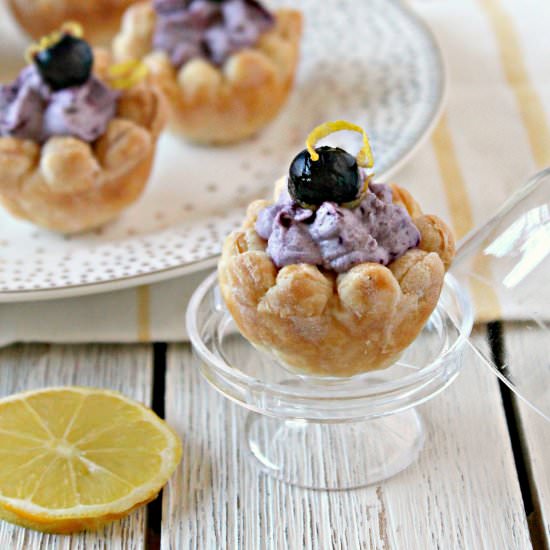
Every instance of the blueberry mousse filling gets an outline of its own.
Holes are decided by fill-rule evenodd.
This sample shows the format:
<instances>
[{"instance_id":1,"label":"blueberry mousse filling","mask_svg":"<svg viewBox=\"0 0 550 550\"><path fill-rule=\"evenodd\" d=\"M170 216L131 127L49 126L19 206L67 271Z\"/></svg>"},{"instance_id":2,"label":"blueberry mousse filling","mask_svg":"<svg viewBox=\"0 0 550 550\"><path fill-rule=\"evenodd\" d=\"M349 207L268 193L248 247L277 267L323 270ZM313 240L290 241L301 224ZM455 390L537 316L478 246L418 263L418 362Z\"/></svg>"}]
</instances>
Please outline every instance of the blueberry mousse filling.
<instances>
[{"instance_id":1,"label":"blueberry mousse filling","mask_svg":"<svg viewBox=\"0 0 550 550\"><path fill-rule=\"evenodd\" d=\"M93 62L93 52L87 42L67 31L62 31L53 38L47 39L47 46L31 51L32 64L24 68L13 83L0 86L0 136L8 136L42 143L54 136L72 136L91 143L105 133L108 123L115 117L119 92L112 89L92 74Z\"/></svg>"},{"instance_id":2,"label":"blueberry mousse filling","mask_svg":"<svg viewBox=\"0 0 550 550\"><path fill-rule=\"evenodd\" d=\"M278 268L292 264L305 263L342 274L360 263L371 262L387 265L420 244L420 233L405 208L393 202L392 190L387 184L373 183L366 169L358 164L354 157L340 148L321 147L317 149L306 149L297 155L290 166L287 189L283 190L276 203L260 211L255 226L257 234L267 242L267 253ZM312 151L317 159L313 160Z\"/></svg>"},{"instance_id":3,"label":"blueberry mousse filling","mask_svg":"<svg viewBox=\"0 0 550 550\"><path fill-rule=\"evenodd\" d=\"M156 15L156 25L153 41L154 48L166 52L173 66L178 69L192 58L203 58L220 67L233 54L243 49L253 47L258 41L261 35L271 29L275 23L273 15L255 0L152 0Z\"/></svg>"}]
</instances>

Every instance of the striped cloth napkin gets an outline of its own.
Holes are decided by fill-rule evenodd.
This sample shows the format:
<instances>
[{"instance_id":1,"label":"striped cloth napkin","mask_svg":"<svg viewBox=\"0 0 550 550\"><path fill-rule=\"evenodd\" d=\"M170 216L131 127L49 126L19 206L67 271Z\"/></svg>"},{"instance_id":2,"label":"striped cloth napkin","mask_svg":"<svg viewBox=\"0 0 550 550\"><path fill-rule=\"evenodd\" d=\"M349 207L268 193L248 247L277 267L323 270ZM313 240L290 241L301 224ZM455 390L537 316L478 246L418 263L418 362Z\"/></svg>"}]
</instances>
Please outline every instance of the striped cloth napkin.
<instances>
[{"instance_id":1,"label":"striped cloth napkin","mask_svg":"<svg viewBox=\"0 0 550 550\"><path fill-rule=\"evenodd\" d=\"M435 213L449 221L459 238L488 219L505 199L539 168L550 165L550 32L550 3L537 0L413 0L409 4L432 28L440 43L447 61L449 77L449 94L447 106L433 134L412 160L395 175L394 180L407 186L427 211ZM15 341L80 342L123 342L172 341L185 339L184 310L191 292L204 276L205 272L166 282L108 294L47 302L0 305L0 345ZM522 312L501 307L500 298L495 292L484 292L479 299L478 319L498 318L503 310L506 317L521 317Z\"/></svg>"}]
</instances>

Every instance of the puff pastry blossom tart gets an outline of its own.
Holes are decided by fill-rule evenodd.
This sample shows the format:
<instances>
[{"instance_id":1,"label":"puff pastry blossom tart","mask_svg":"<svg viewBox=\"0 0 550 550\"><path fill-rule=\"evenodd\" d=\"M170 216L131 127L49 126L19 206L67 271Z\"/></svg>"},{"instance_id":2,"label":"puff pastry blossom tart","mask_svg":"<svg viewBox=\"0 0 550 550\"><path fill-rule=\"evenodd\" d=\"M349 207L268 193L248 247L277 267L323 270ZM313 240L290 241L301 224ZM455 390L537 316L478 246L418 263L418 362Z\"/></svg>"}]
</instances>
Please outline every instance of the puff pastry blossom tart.
<instances>
[{"instance_id":1,"label":"puff pastry blossom tart","mask_svg":"<svg viewBox=\"0 0 550 550\"><path fill-rule=\"evenodd\" d=\"M34 38L38 38L57 29L67 20L75 21L82 25L90 42L96 44L110 41L119 28L121 18L124 12L135 0L8 0L7 2L15 18L21 27Z\"/></svg>"},{"instance_id":2,"label":"puff pastry blossom tart","mask_svg":"<svg viewBox=\"0 0 550 550\"><path fill-rule=\"evenodd\" d=\"M238 141L253 135L275 117L285 102L292 85L299 55L302 21L300 11L281 9L271 13L255 0L154 0L139 3L129 8L123 19L121 31L114 41L113 49L117 59L142 58L172 107L171 123L173 128L192 141L207 144L224 144Z\"/></svg>"},{"instance_id":3,"label":"puff pastry blossom tart","mask_svg":"<svg viewBox=\"0 0 550 550\"><path fill-rule=\"evenodd\" d=\"M108 53L98 50L92 51L88 43L81 38L79 26L69 25L64 29L51 35L29 50L30 63L12 84L0 86L0 202L12 214L46 228L63 233L73 233L97 227L114 218L126 207L139 197L149 177L154 155L157 138L165 123L166 113L162 95L148 82L145 66L139 63L112 64Z\"/></svg>"},{"instance_id":4,"label":"puff pastry blossom tart","mask_svg":"<svg viewBox=\"0 0 550 550\"><path fill-rule=\"evenodd\" d=\"M448 227L436 216L424 214L412 196L400 186L373 182L368 169L373 165L366 135L365 145L356 158L340 148L330 147L314 148L312 144L332 131L344 128L362 130L353 125L339 121L321 126L310 135L307 149L298 154L291 164L289 175L276 183L275 202L261 200L251 203L241 228L226 239L219 265L219 282L224 300L242 334L254 345L273 354L286 365L300 372L325 376L350 376L391 365L419 333L437 304L445 273L455 254L454 239Z\"/></svg>"}]
</instances>

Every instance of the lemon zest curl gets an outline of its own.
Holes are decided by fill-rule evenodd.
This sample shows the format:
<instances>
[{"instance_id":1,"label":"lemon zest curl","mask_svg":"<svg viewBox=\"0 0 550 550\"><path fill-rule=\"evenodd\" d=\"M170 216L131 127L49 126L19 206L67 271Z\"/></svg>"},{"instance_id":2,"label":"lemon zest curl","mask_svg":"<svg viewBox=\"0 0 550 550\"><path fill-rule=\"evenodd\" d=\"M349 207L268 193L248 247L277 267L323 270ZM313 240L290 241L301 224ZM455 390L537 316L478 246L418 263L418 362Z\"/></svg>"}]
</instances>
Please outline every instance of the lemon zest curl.
<instances>
[{"instance_id":1,"label":"lemon zest curl","mask_svg":"<svg viewBox=\"0 0 550 550\"><path fill-rule=\"evenodd\" d=\"M137 84L147 77L149 71L147 65L138 60L129 60L113 65L111 65L108 70L110 85L115 89L120 90L129 89Z\"/></svg>"},{"instance_id":2,"label":"lemon zest curl","mask_svg":"<svg viewBox=\"0 0 550 550\"><path fill-rule=\"evenodd\" d=\"M39 53L51 47L60 41L65 34L69 34L77 38L82 38L84 33L82 27L79 23L72 21L68 21L63 24L60 29L42 37L36 42L31 44L27 49L25 53L25 59L28 63L32 63L35 56Z\"/></svg>"},{"instance_id":3,"label":"lemon zest curl","mask_svg":"<svg viewBox=\"0 0 550 550\"><path fill-rule=\"evenodd\" d=\"M306 140L306 146L312 161L317 161L319 156L314 147L317 142L331 134L343 130L349 130L357 132L361 134L363 138L363 145L356 157L358 165L365 168L373 168L374 162L371 147L366 133L363 128L355 124L342 120L336 120L338 121L326 122L316 127L308 136Z\"/></svg>"}]
</instances>

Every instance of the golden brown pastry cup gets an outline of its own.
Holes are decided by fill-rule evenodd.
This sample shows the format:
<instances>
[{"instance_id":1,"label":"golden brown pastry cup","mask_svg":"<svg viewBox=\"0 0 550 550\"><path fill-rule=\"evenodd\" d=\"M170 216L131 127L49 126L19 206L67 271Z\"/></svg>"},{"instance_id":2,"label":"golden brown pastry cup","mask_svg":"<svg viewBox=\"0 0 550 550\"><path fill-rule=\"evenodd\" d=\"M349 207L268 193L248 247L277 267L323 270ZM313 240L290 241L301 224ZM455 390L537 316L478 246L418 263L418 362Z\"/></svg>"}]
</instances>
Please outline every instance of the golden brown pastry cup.
<instances>
[{"instance_id":1,"label":"golden brown pastry cup","mask_svg":"<svg viewBox=\"0 0 550 550\"><path fill-rule=\"evenodd\" d=\"M204 144L226 144L239 141L254 135L277 115L286 101L292 86L298 61L302 24L301 12L293 10L276 10L275 15L275 28L263 34L255 48L243 50L231 56L222 67L216 67L204 59L192 59L177 71L164 52L151 51L156 17L151 2L143 2L131 7L124 16L121 31L114 41L113 46L115 57L119 60L142 58L149 67L153 78L168 100L171 108L170 124L172 129L192 141Z\"/></svg>"},{"instance_id":2,"label":"golden brown pastry cup","mask_svg":"<svg viewBox=\"0 0 550 550\"><path fill-rule=\"evenodd\" d=\"M135 0L48 0L8 0L7 3L14 17L23 30L36 39L58 29L65 21L75 21L81 24L84 29L86 39L93 44L107 45L118 30L123 13Z\"/></svg>"},{"instance_id":3,"label":"golden brown pastry cup","mask_svg":"<svg viewBox=\"0 0 550 550\"><path fill-rule=\"evenodd\" d=\"M75 233L96 228L115 218L140 196L149 178L157 140L166 120L166 107L163 97L154 86L145 81L121 93L115 118L111 120L105 133L91 144L73 137L53 136L42 145L35 142L11 137L0 137L0 201L11 214L45 228L62 233ZM110 60L106 52L96 51L95 70L99 77L105 77Z\"/></svg>"},{"instance_id":4,"label":"golden brown pastry cup","mask_svg":"<svg viewBox=\"0 0 550 550\"><path fill-rule=\"evenodd\" d=\"M267 205L268 201L257 201L251 204L242 227L226 239L218 269L220 287L224 300L240 331L253 345L274 355L291 368L309 375L347 377L390 366L417 336L433 311L439 298L445 273L455 253L454 239L448 227L437 217L424 215L410 194L402 188L392 185L394 201L405 207L421 233L421 241L418 247L410 250L386 267L377 263L363 263L342 274L328 272L307 264L288 265L278 270L266 252L266 242L258 236L254 228L258 212Z\"/></svg>"}]
</instances>

